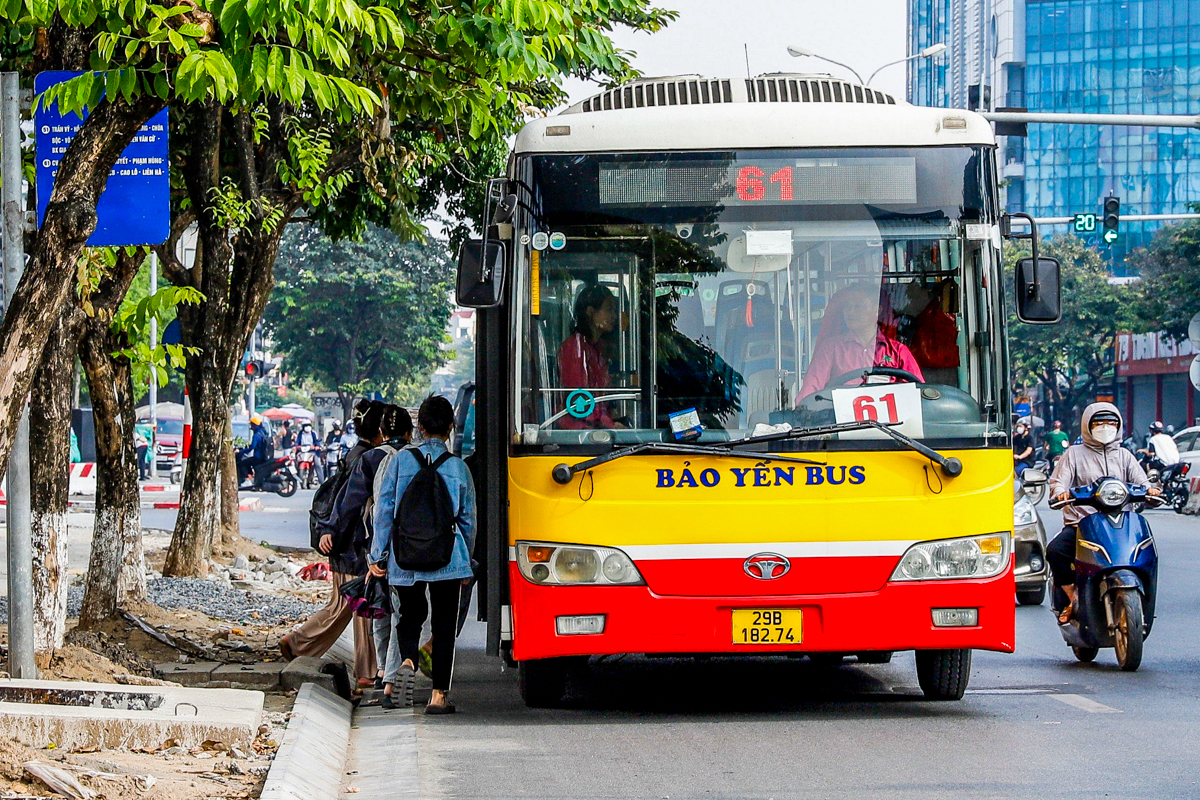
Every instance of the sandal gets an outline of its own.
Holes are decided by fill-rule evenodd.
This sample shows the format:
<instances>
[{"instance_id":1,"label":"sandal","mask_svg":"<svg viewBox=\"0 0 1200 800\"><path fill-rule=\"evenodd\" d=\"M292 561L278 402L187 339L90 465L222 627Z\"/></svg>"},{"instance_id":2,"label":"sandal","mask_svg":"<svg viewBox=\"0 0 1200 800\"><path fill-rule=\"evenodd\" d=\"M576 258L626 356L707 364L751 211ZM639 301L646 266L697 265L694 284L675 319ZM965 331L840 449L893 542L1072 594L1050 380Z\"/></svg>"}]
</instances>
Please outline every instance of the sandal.
<instances>
[{"instance_id":1,"label":"sandal","mask_svg":"<svg viewBox=\"0 0 1200 800\"><path fill-rule=\"evenodd\" d=\"M1064 625L1070 622L1074 618L1075 610L1073 603L1068 603L1059 613L1057 618L1059 625Z\"/></svg>"},{"instance_id":2,"label":"sandal","mask_svg":"<svg viewBox=\"0 0 1200 800\"><path fill-rule=\"evenodd\" d=\"M440 704L427 704L424 713L428 715L444 715L456 713L456 708L454 704L448 701Z\"/></svg>"}]
</instances>

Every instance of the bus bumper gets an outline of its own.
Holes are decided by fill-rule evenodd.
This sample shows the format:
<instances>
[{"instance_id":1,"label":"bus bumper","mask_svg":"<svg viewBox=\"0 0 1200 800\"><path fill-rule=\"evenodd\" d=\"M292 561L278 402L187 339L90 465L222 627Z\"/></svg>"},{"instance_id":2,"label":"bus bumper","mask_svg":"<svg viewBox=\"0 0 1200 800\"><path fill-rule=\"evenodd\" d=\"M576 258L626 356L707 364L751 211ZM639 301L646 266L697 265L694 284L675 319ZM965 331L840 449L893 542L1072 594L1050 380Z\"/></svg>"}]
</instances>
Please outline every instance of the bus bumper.
<instances>
[{"instance_id":1,"label":"bus bumper","mask_svg":"<svg viewBox=\"0 0 1200 800\"><path fill-rule=\"evenodd\" d=\"M519 661L565 656L608 655L630 653L751 655L793 652L857 652L965 648L1012 652L1015 646L1015 584L1011 566L1004 574L987 580L907 582L887 583L880 591L837 595L791 595L748 597L689 597L657 595L645 586L536 586L522 577L514 563L509 566L514 658ZM781 609L801 609L803 616L801 643L794 645L733 645L732 610L737 609ZM557 632L556 617L601 615L605 615L603 633L562 635ZM977 627L935 627L931 610L945 608L978 608Z\"/></svg>"}]
</instances>

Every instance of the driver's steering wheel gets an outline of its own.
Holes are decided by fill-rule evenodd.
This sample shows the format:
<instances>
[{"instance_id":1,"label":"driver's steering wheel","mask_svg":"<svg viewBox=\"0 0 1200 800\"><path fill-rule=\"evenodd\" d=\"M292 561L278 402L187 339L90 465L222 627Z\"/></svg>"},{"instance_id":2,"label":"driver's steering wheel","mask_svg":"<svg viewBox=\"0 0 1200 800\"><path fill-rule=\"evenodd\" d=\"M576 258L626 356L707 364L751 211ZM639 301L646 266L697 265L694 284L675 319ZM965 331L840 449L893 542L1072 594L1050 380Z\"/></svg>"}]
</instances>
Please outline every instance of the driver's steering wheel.
<instances>
[{"instance_id":1,"label":"driver's steering wheel","mask_svg":"<svg viewBox=\"0 0 1200 800\"><path fill-rule=\"evenodd\" d=\"M830 380L822 389L830 389L848 385L852 380L857 379L865 383L867 377L871 375L879 375L897 378L907 382L918 383L923 382L917 375L904 369L880 366L874 366L863 369L849 371Z\"/></svg>"}]
</instances>

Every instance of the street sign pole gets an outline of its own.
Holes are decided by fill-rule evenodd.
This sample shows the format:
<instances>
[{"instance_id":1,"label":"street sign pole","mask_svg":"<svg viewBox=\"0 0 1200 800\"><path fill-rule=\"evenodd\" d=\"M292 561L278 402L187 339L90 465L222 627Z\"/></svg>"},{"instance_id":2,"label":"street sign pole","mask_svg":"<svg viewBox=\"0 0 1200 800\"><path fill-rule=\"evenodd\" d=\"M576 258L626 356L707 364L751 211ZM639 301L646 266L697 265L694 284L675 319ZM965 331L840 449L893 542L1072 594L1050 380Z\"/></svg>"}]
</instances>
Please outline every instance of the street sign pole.
<instances>
[{"instance_id":1,"label":"street sign pole","mask_svg":"<svg viewBox=\"0 0 1200 800\"><path fill-rule=\"evenodd\" d=\"M7 526L8 612L9 649L8 671L11 678L37 679L33 634L33 593L31 515L29 457L29 412L27 402L23 409L10 454L6 474ZM5 309L7 314L24 269L25 257L23 246L25 219L22 197L22 189L19 73L14 72L0 73L0 204L3 221L3 254Z\"/></svg>"},{"instance_id":2,"label":"street sign pole","mask_svg":"<svg viewBox=\"0 0 1200 800\"><path fill-rule=\"evenodd\" d=\"M155 374L151 374L149 385L150 420L152 432L152 439L149 451L150 465L150 474L152 478L158 478L157 465L157 422L158 382ZM151 297L158 291L158 258L156 253L152 251L150 259L151 267L150 271L149 292ZM152 353L158 341L157 319L152 317L150 321L150 346Z\"/></svg>"}]
</instances>

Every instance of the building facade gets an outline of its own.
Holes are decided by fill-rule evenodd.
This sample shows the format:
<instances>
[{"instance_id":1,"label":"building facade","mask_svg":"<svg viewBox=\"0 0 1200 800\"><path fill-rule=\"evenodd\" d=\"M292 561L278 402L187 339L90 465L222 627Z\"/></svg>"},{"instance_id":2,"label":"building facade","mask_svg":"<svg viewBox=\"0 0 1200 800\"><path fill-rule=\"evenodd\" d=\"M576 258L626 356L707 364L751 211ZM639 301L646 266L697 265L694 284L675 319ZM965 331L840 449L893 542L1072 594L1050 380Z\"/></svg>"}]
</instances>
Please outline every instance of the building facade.
<instances>
[{"instance_id":1,"label":"building facade","mask_svg":"<svg viewBox=\"0 0 1200 800\"><path fill-rule=\"evenodd\" d=\"M1025 107L1032 111L1137 114L1195 114L1200 106L1200 0L908 0L909 53L940 40L950 46L940 66L921 59L909 63L908 95L911 102L988 110ZM1027 140L1008 137L1001 143L1000 166L1006 189L1005 207L1043 217L1099 211L1106 195L1120 198L1123 215L1187 213L1189 203L1200 201L1200 147L1189 129L1067 125L1030 125ZM1102 248L1115 275L1125 275L1124 254L1147 243L1160 222L1124 222L1118 244Z\"/></svg>"}]
</instances>

